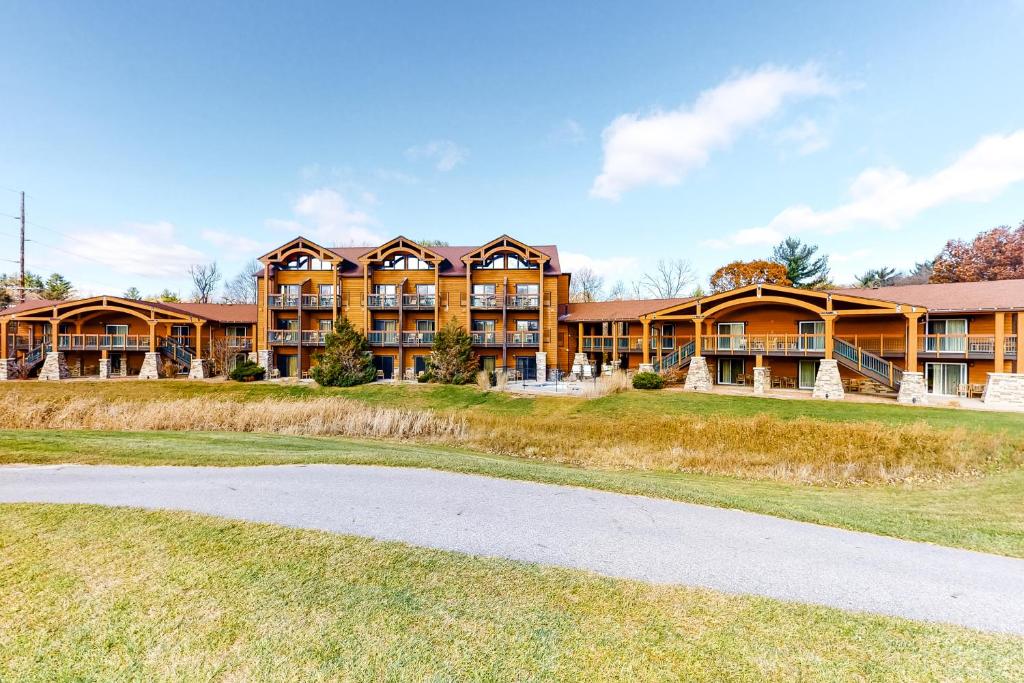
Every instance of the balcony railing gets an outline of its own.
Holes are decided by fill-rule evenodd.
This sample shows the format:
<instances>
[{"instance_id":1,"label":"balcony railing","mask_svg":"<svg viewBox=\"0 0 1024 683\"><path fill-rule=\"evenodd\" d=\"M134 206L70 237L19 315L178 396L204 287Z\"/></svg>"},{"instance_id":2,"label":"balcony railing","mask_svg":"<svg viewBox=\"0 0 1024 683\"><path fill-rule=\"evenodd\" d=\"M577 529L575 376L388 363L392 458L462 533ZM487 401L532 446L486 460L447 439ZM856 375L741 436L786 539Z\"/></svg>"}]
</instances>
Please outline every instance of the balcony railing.
<instances>
[{"instance_id":1,"label":"balcony railing","mask_svg":"<svg viewBox=\"0 0 1024 683\"><path fill-rule=\"evenodd\" d=\"M610 335L591 335L583 337L583 351L605 352L610 353L617 347L619 353L639 353L643 351L643 336L620 336L616 338ZM660 341L663 352L671 352L693 341L693 337L659 337L651 335L648 342L649 347L652 352L657 350Z\"/></svg>"},{"instance_id":2,"label":"balcony railing","mask_svg":"<svg viewBox=\"0 0 1024 683\"><path fill-rule=\"evenodd\" d=\"M252 349L253 343L253 338L246 336L227 336L225 338L228 348L239 351L248 351ZM190 343L184 343L185 346L190 346ZM177 339L181 341L182 337Z\"/></svg>"},{"instance_id":3,"label":"balcony railing","mask_svg":"<svg viewBox=\"0 0 1024 683\"><path fill-rule=\"evenodd\" d=\"M948 356L981 357L994 357L996 346L996 340L994 335L965 334L961 335L943 335L932 334L919 336L918 341L918 353L933 354ZM1003 352L1005 357L1015 357L1017 353L1017 335L1006 335L1003 341Z\"/></svg>"},{"instance_id":4,"label":"balcony railing","mask_svg":"<svg viewBox=\"0 0 1024 683\"><path fill-rule=\"evenodd\" d=\"M403 308L412 309L433 309L436 304L436 296L432 294L428 295L410 294L402 294Z\"/></svg>"},{"instance_id":5,"label":"balcony railing","mask_svg":"<svg viewBox=\"0 0 1024 683\"><path fill-rule=\"evenodd\" d=\"M8 335L8 349L29 349L38 346L39 340L26 335Z\"/></svg>"},{"instance_id":6,"label":"balcony railing","mask_svg":"<svg viewBox=\"0 0 1024 683\"><path fill-rule=\"evenodd\" d=\"M496 294L470 294L470 304L472 308L485 309L500 309L502 306L502 297Z\"/></svg>"},{"instance_id":7,"label":"balcony railing","mask_svg":"<svg viewBox=\"0 0 1024 683\"><path fill-rule=\"evenodd\" d=\"M803 356L814 356L823 354L825 350L826 338L823 334L765 334L761 335L702 335L702 346L704 351L710 353L741 354L766 354Z\"/></svg>"},{"instance_id":8,"label":"balcony railing","mask_svg":"<svg viewBox=\"0 0 1024 683\"><path fill-rule=\"evenodd\" d=\"M434 343L435 331L407 331L402 333L402 339L403 345L414 346L430 346Z\"/></svg>"},{"instance_id":9,"label":"balcony railing","mask_svg":"<svg viewBox=\"0 0 1024 683\"><path fill-rule=\"evenodd\" d=\"M334 302L334 295L305 294L297 295L273 294L268 295L268 304L271 309L293 309L298 308L301 296L301 301L303 309L329 309L333 308Z\"/></svg>"},{"instance_id":10,"label":"balcony railing","mask_svg":"<svg viewBox=\"0 0 1024 683\"><path fill-rule=\"evenodd\" d=\"M494 331L474 331L470 333L473 345L485 346L493 346L501 344L501 333Z\"/></svg>"},{"instance_id":11,"label":"balcony railing","mask_svg":"<svg viewBox=\"0 0 1024 683\"><path fill-rule=\"evenodd\" d=\"M540 332L524 332L518 331L507 334L508 346L517 346L521 347L538 346L540 343Z\"/></svg>"},{"instance_id":12,"label":"balcony railing","mask_svg":"<svg viewBox=\"0 0 1024 683\"><path fill-rule=\"evenodd\" d=\"M63 351L92 350L119 350L150 351L150 335L107 335L85 334L60 334L58 338L58 350Z\"/></svg>"},{"instance_id":13,"label":"balcony railing","mask_svg":"<svg viewBox=\"0 0 1024 683\"><path fill-rule=\"evenodd\" d=\"M506 297L506 306L510 309L521 310L538 309L540 304L540 299L539 295L511 295Z\"/></svg>"},{"instance_id":14,"label":"balcony railing","mask_svg":"<svg viewBox=\"0 0 1024 683\"><path fill-rule=\"evenodd\" d=\"M304 330L301 335L303 344L314 345L324 345L326 337L329 333L329 331L321 330Z\"/></svg>"},{"instance_id":15,"label":"balcony railing","mask_svg":"<svg viewBox=\"0 0 1024 683\"><path fill-rule=\"evenodd\" d=\"M369 343L374 346L398 346L399 336L398 331L370 331L367 335Z\"/></svg>"},{"instance_id":16,"label":"balcony railing","mask_svg":"<svg viewBox=\"0 0 1024 683\"><path fill-rule=\"evenodd\" d=\"M271 330L267 332L268 336L268 343L273 344L297 344L299 340L299 330Z\"/></svg>"},{"instance_id":17,"label":"balcony railing","mask_svg":"<svg viewBox=\"0 0 1024 683\"><path fill-rule=\"evenodd\" d=\"M369 308L382 309L393 309L398 307L398 294L369 294L367 297L367 305Z\"/></svg>"}]
</instances>

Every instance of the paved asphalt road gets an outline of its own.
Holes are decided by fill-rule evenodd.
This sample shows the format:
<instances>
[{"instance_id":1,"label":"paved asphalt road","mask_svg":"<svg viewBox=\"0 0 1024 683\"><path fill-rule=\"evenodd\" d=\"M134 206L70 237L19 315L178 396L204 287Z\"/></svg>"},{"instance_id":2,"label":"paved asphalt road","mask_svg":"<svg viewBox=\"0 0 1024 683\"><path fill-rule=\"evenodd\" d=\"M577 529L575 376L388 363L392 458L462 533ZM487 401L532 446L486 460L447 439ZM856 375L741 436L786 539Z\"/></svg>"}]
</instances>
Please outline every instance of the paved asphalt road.
<instances>
[{"instance_id":1,"label":"paved asphalt road","mask_svg":"<svg viewBox=\"0 0 1024 683\"><path fill-rule=\"evenodd\" d=\"M407 542L414 545L591 570L607 575L662 583L701 586L721 590L1024 634L1024 561L818 526L744 512L590 490L417 469L352 466L314 465L207 468L196 467L0 466L0 502L69 502L187 510L227 517Z\"/></svg>"}]
</instances>

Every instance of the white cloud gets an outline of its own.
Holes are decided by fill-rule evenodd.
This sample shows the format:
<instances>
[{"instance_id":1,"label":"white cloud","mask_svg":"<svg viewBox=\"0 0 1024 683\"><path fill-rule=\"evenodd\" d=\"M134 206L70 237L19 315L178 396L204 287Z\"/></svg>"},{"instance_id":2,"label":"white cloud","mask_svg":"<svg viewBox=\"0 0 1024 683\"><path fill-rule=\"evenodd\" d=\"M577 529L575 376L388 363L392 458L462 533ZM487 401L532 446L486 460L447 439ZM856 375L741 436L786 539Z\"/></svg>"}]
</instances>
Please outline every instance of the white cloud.
<instances>
[{"instance_id":1,"label":"white cloud","mask_svg":"<svg viewBox=\"0 0 1024 683\"><path fill-rule=\"evenodd\" d=\"M301 196L291 207L297 219L270 219L266 221L267 227L295 234L302 234L327 246L361 245L380 244L384 239L371 228L377 223L369 213L354 206L339 192L330 188L320 188ZM371 203L376 201L375 197L368 197L363 192L359 195L364 202Z\"/></svg>"},{"instance_id":2,"label":"white cloud","mask_svg":"<svg viewBox=\"0 0 1024 683\"><path fill-rule=\"evenodd\" d=\"M413 175L400 171L392 169L380 168L375 171L374 175L379 179L386 182L393 182L408 185L414 185L419 183L419 178Z\"/></svg>"},{"instance_id":3,"label":"white cloud","mask_svg":"<svg viewBox=\"0 0 1024 683\"><path fill-rule=\"evenodd\" d=\"M406 152L409 158L416 160L425 159L433 161L437 170L444 172L450 171L460 164L465 162L468 157L468 150L449 140L435 140L422 145L411 147Z\"/></svg>"},{"instance_id":4,"label":"white cloud","mask_svg":"<svg viewBox=\"0 0 1024 683\"><path fill-rule=\"evenodd\" d=\"M242 252L251 253L266 251L263 248L265 244L247 237L216 230L202 230L201 237L215 246Z\"/></svg>"},{"instance_id":5,"label":"white cloud","mask_svg":"<svg viewBox=\"0 0 1024 683\"><path fill-rule=\"evenodd\" d=\"M125 224L124 231L110 230L90 232L76 232L74 240L66 242L64 249L83 262L99 263L118 273L151 277L178 277L192 264L205 261L207 257L203 253L175 240L175 227L169 222Z\"/></svg>"},{"instance_id":6,"label":"white cloud","mask_svg":"<svg viewBox=\"0 0 1024 683\"><path fill-rule=\"evenodd\" d=\"M830 142L826 134L814 120L806 118L802 118L791 126L783 129L777 136L780 143L795 144L798 154L807 155L826 148Z\"/></svg>"},{"instance_id":7,"label":"white cloud","mask_svg":"<svg viewBox=\"0 0 1024 683\"><path fill-rule=\"evenodd\" d=\"M630 256L614 256L606 258L594 258L582 253L562 252L560 256L560 262L563 269L567 272L575 272L588 267L594 272L610 280L627 278L635 274L639 265L638 259Z\"/></svg>"},{"instance_id":8,"label":"white cloud","mask_svg":"<svg viewBox=\"0 0 1024 683\"><path fill-rule=\"evenodd\" d=\"M586 140L586 135L583 127L577 120L568 117L552 130L550 137L553 141L572 145L576 145L580 144Z\"/></svg>"},{"instance_id":9,"label":"white cloud","mask_svg":"<svg viewBox=\"0 0 1024 683\"><path fill-rule=\"evenodd\" d=\"M740 133L778 112L785 100L837 94L838 88L813 65L792 69L767 65L752 72L744 72L699 95L692 107L685 106L669 111L657 110L647 115L632 113L619 116L603 131L604 159L602 172L595 180L590 192L595 198L618 199L626 190L645 185L677 185L690 171L705 165L712 151L728 147Z\"/></svg>"},{"instance_id":10,"label":"white cloud","mask_svg":"<svg viewBox=\"0 0 1024 683\"><path fill-rule=\"evenodd\" d=\"M1008 187L1024 180L1024 128L1008 135L986 136L951 164L931 175L916 179L895 168L868 168L852 182L849 192L850 201L825 211L817 211L805 205L794 205L783 210L766 225L739 231L728 239L710 242L710 246L726 246L730 244L771 244L790 234L802 232L835 233L855 228L876 227L896 229L926 210L954 201L981 202L991 200Z\"/></svg>"}]
</instances>

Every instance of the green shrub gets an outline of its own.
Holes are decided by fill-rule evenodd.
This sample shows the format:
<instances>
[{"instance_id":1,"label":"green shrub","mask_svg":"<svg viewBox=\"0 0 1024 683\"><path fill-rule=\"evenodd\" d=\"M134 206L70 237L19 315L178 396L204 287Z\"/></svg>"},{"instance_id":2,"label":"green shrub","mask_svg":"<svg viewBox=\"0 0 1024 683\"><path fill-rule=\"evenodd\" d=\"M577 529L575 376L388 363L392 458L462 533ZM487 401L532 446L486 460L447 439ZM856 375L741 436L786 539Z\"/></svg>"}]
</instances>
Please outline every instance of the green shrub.
<instances>
[{"instance_id":1,"label":"green shrub","mask_svg":"<svg viewBox=\"0 0 1024 683\"><path fill-rule=\"evenodd\" d=\"M475 380L479 367L477 359L472 349L472 338L463 326L453 320L436 332L428 365L432 381L447 384L466 384Z\"/></svg>"},{"instance_id":2,"label":"green shrub","mask_svg":"<svg viewBox=\"0 0 1024 683\"><path fill-rule=\"evenodd\" d=\"M325 349L313 356L315 364L310 371L311 376L319 385L342 387L358 385L372 382L376 377L376 369L373 364L369 343L365 336L355 329L347 318L339 318L334 325L334 329L325 337Z\"/></svg>"},{"instance_id":3,"label":"green shrub","mask_svg":"<svg viewBox=\"0 0 1024 683\"><path fill-rule=\"evenodd\" d=\"M417 381L421 383L428 383L433 381L432 375L428 369L418 374Z\"/></svg>"},{"instance_id":4,"label":"green shrub","mask_svg":"<svg viewBox=\"0 0 1024 683\"><path fill-rule=\"evenodd\" d=\"M263 380L265 373L265 369L251 360L246 359L236 364L229 374L230 379L236 381L248 381Z\"/></svg>"},{"instance_id":5,"label":"green shrub","mask_svg":"<svg viewBox=\"0 0 1024 683\"><path fill-rule=\"evenodd\" d=\"M665 385L665 379L659 374L652 372L638 372L633 377L632 384L635 389L662 389Z\"/></svg>"}]
</instances>

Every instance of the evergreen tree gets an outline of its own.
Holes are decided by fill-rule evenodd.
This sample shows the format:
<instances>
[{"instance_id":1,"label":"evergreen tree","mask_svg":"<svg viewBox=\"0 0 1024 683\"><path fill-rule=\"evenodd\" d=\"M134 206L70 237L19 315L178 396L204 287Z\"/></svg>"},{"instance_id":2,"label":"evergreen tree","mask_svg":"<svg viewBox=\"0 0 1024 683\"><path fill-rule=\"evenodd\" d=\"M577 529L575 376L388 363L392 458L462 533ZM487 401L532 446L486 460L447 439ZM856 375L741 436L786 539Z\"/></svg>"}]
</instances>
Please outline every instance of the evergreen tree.
<instances>
[{"instance_id":1,"label":"evergreen tree","mask_svg":"<svg viewBox=\"0 0 1024 683\"><path fill-rule=\"evenodd\" d=\"M870 269L861 275L855 276L856 282L859 287L886 287L894 285L899 274L896 270L890 267L882 267L875 269Z\"/></svg>"},{"instance_id":2,"label":"evergreen tree","mask_svg":"<svg viewBox=\"0 0 1024 683\"><path fill-rule=\"evenodd\" d=\"M311 377L321 386L352 386L371 382L375 379L376 371L373 364L368 340L352 326L347 318L341 318L335 321L334 330L325 337L325 349L321 352L314 354L313 359L315 363L310 372Z\"/></svg>"},{"instance_id":3,"label":"evergreen tree","mask_svg":"<svg viewBox=\"0 0 1024 683\"><path fill-rule=\"evenodd\" d=\"M135 286L130 287L124 292L123 297L127 299L140 300L142 297L140 290Z\"/></svg>"},{"instance_id":4,"label":"evergreen tree","mask_svg":"<svg viewBox=\"0 0 1024 683\"><path fill-rule=\"evenodd\" d=\"M429 377L434 381L447 384L465 384L474 380L478 369L478 362L472 349L472 338L463 326L452 320L436 332L429 362Z\"/></svg>"},{"instance_id":5,"label":"evergreen tree","mask_svg":"<svg viewBox=\"0 0 1024 683\"><path fill-rule=\"evenodd\" d=\"M71 297L74 292L72 285L68 280L58 273L53 273L45 282L40 293L41 297L46 300L57 301L65 300Z\"/></svg>"},{"instance_id":6,"label":"evergreen tree","mask_svg":"<svg viewBox=\"0 0 1024 683\"><path fill-rule=\"evenodd\" d=\"M772 260L784 266L787 271L787 278L794 287L814 289L825 287L829 284L829 267L827 254L814 257L818 250L818 245L804 244L799 238L789 237L774 248Z\"/></svg>"}]
</instances>

